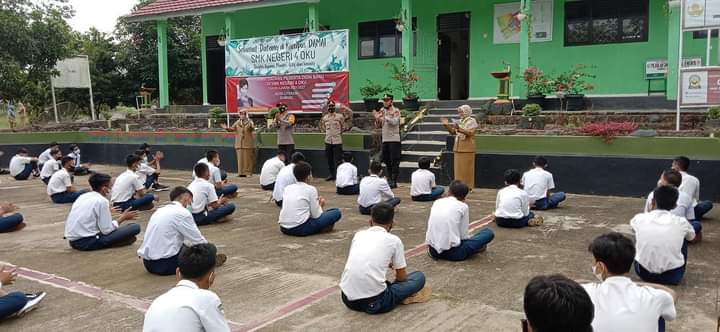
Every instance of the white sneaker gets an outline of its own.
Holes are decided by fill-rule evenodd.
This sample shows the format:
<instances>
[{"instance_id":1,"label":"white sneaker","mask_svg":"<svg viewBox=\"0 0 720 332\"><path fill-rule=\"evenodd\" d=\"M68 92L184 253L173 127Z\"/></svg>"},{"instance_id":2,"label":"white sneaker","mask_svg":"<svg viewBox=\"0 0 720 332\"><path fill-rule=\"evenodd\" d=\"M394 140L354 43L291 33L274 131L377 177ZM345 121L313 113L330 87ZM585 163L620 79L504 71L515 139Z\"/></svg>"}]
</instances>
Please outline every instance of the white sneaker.
<instances>
[{"instance_id":1,"label":"white sneaker","mask_svg":"<svg viewBox=\"0 0 720 332\"><path fill-rule=\"evenodd\" d=\"M26 299L27 297L28 301L24 307L16 314L19 318L20 317L31 311L35 309L38 305L44 298L47 294L46 292L38 292L40 293L30 294L26 294Z\"/></svg>"}]
</instances>

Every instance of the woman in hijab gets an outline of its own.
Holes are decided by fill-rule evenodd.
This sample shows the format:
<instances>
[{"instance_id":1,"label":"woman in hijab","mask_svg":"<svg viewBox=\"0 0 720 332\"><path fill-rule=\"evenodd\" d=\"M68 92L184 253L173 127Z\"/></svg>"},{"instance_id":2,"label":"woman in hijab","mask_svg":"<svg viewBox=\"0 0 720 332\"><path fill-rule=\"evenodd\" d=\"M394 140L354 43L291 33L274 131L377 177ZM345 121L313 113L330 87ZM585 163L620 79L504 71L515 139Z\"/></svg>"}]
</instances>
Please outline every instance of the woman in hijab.
<instances>
[{"instance_id":1,"label":"woman in hijab","mask_svg":"<svg viewBox=\"0 0 720 332\"><path fill-rule=\"evenodd\" d=\"M230 127L223 124L222 127L230 132L234 132L236 136L235 143L235 149L237 154L238 172L238 177L247 177L252 175L255 167L255 129L253 121L248 117L245 109L240 109L238 113L240 118Z\"/></svg>"},{"instance_id":2,"label":"woman in hijab","mask_svg":"<svg viewBox=\"0 0 720 332\"><path fill-rule=\"evenodd\" d=\"M454 155L454 178L467 184L473 189L475 182L475 135L478 124L476 120L472 117L472 108L468 105L461 105L457 110L460 117L460 121L450 123L447 118L440 118L443 124L451 135L456 135L453 149Z\"/></svg>"}]
</instances>

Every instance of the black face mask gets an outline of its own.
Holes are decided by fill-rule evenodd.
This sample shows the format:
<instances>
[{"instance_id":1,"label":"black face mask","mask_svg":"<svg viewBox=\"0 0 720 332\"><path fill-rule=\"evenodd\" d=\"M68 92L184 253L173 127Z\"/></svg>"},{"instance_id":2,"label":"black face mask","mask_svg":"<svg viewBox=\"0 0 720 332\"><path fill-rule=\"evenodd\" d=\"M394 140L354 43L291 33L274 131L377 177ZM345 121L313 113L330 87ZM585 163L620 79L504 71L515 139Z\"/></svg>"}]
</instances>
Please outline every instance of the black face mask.
<instances>
[{"instance_id":1,"label":"black face mask","mask_svg":"<svg viewBox=\"0 0 720 332\"><path fill-rule=\"evenodd\" d=\"M334 107L333 108L329 108L328 110L330 113L334 113L336 111Z\"/></svg>"}]
</instances>

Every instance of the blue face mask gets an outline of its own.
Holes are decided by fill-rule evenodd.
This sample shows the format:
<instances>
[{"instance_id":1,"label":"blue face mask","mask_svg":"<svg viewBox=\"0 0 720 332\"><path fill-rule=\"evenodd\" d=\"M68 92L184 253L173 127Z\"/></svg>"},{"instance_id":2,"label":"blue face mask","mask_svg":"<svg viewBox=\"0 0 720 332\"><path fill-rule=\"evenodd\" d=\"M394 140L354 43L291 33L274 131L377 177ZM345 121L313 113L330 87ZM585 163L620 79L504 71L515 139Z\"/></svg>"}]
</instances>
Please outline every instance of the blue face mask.
<instances>
[{"instance_id":1,"label":"blue face mask","mask_svg":"<svg viewBox=\"0 0 720 332\"><path fill-rule=\"evenodd\" d=\"M189 205L185 208L192 214L193 213L192 209L192 205L191 204L187 204Z\"/></svg>"}]
</instances>

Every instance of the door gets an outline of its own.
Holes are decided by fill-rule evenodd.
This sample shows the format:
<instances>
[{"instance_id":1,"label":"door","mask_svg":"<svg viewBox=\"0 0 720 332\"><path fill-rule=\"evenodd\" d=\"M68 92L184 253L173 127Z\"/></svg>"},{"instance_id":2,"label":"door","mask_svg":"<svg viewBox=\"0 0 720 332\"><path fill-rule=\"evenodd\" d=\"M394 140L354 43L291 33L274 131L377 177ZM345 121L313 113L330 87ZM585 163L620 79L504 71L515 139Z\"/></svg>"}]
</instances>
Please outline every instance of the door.
<instances>
[{"instance_id":1,"label":"door","mask_svg":"<svg viewBox=\"0 0 720 332\"><path fill-rule=\"evenodd\" d=\"M468 99L469 95L469 68L470 12L464 12L462 13L442 14L437 17L437 28L438 34L437 38L438 48L437 80L438 100L461 100Z\"/></svg>"},{"instance_id":2,"label":"door","mask_svg":"<svg viewBox=\"0 0 720 332\"><path fill-rule=\"evenodd\" d=\"M206 36L207 64L207 74L208 104L221 105L226 103L225 98L225 56L224 47L218 45L217 40L218 36Z\"/></svg>"}]
</instances>

